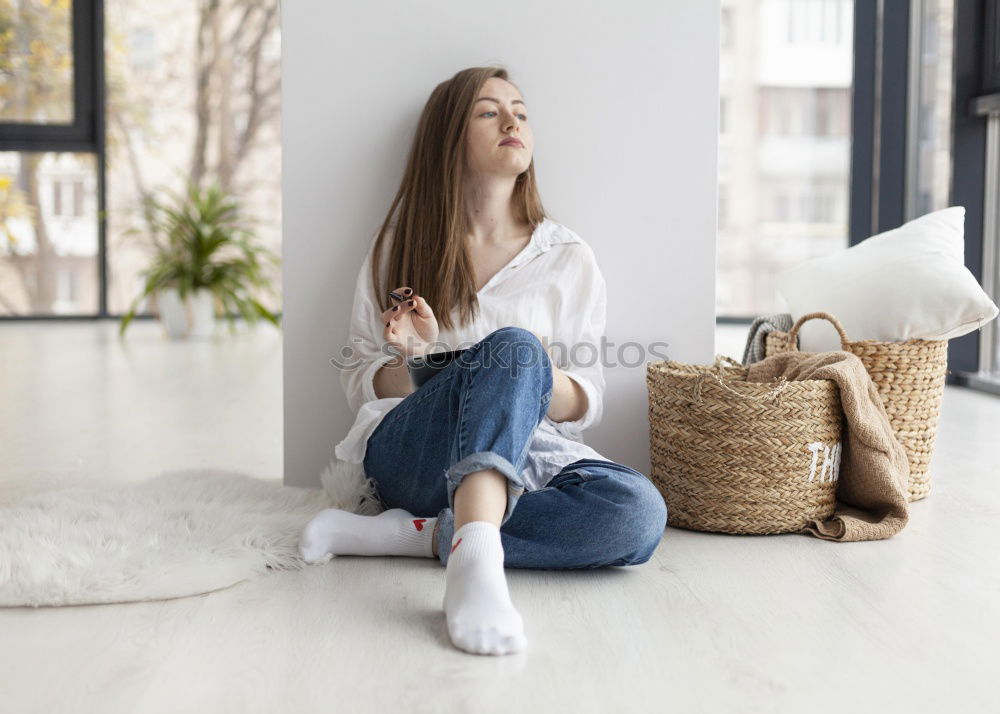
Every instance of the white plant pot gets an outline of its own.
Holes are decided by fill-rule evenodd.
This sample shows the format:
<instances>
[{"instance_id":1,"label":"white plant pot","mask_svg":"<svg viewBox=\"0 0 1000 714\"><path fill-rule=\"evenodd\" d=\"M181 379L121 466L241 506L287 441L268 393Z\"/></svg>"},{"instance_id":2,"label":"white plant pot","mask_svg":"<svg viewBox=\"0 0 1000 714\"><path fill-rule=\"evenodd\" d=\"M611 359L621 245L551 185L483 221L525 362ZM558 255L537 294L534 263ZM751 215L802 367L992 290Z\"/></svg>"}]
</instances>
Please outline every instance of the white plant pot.
<instances>
[{"instance_id":1,"label":"white plant pot","mask_svg":"<svg viewBox=\"0 0 1000 714\"><path fill-rule=\"evenodd\" d=\"M209 337L213 333L215 325L214 294L206 289L196 289L193 293L189 293L185 301L181 301L177 288L166 288L158 291L157 300L160 320L168 336L173 339Z\"/></svg>"}]
</instances>

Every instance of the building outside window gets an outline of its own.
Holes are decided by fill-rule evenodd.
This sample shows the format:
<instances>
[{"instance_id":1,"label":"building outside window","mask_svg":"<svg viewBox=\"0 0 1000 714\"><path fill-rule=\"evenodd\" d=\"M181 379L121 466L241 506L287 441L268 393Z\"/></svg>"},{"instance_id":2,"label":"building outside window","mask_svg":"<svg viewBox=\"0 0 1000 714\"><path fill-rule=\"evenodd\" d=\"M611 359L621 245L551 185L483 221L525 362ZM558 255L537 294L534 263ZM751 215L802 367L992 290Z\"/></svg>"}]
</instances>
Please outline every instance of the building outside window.
<instances>
[{"instance_id":1,"label":"building outside window","mask_svg":"<svg viewBox=\"0 0 1000 714\"><path fill-rule=\"evenodd\" d=\"M848 201L850 182L850 136L853 53L853 2L849 0L723 0L723 26L727 39L721 44L720 90L725 122L720 133L719 168L720 195L725 192L725 220L719 220L716 311L719 316L748 318L788 310L775 288L775 275L803 260L848 247Z\"/></svg>"}]
</instances>

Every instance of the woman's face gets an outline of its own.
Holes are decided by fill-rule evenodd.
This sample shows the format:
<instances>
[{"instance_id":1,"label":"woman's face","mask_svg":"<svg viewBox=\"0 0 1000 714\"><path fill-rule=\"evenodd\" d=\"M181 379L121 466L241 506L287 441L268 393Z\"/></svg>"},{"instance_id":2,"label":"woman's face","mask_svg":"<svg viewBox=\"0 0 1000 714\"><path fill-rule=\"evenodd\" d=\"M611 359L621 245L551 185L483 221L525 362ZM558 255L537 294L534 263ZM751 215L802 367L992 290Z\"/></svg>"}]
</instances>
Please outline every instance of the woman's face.
<instances>
[{"instance_id":1,"label":"woman's face","mask_svg":"<svg viewBox=\"0 0 1000 714\"><path fill-rule=\"evenodd\" d=\"M533 138L526 107L517 89L507 81L493 76L485 82L474 105L468 129L467 158L471 170L482 175L495 175L515 177L528 169L532 158ZM521 144L514 143L502 145L502 141L511 137L519 139Z\"/></svg>"}]
</instances>

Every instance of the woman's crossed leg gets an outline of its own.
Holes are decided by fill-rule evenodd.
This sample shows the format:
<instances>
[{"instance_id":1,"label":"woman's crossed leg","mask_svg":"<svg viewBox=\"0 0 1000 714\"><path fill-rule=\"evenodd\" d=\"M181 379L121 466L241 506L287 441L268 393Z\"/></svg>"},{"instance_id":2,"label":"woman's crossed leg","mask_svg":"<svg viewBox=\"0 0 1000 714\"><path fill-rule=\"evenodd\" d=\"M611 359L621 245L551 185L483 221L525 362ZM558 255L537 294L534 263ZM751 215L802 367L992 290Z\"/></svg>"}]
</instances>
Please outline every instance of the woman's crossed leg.
<instances>
[{"instance_id":1,"label":"woman's crossed leg","mask_svg":"<svg viewBox=\"0 0 1000 714\"><path fill-rule=\"evenodd\" d=\"M456 645L469 651L497 654L522 650L526 643L519 614L510 602L502 567L549 568L587 568L645 563L659 542L666 524L666 507L660 494L644 475L611 461L581 460L565 467L541 490L526 493L520 475L533 432L547 410L552 391L551 366L543 346L532 333L514 326L494 331L388 413L369 439L364 472L375 481L388 511L371 518L329 508L308 525L302 542L311 541L313 559L323 553L371 555L437 556L447 569L445 604L450 634Z\"/></svg>"}]
</instances>

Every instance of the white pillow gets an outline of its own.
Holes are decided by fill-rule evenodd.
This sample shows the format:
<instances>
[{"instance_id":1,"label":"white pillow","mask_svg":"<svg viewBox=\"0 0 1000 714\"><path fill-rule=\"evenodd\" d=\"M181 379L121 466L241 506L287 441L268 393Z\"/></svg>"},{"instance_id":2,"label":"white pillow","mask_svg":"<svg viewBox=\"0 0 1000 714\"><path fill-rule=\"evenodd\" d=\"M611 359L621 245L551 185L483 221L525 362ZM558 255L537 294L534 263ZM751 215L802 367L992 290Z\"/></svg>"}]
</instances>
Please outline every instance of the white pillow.
<instances>
[{"instance_id":1,"label":"white pillow","mask_svg":"<svg viewBox=\"0 0 1000 714\"><path fill-rule=\"evenodd\" d=\"M910 221L897 228L870 237L856 245L833 254L808 260L778 274L776 279L778 290L787 302L794 322L809 312L822 311L830 313L843 325L849 340L904 341L910 339L950 339L978 329L1000 312L964 264L964 206L955 206L933 212ZM813 318L799 329L800 351L817 352L842 349L838 332L826 319Z\"/></svg>"}]
</instances>

